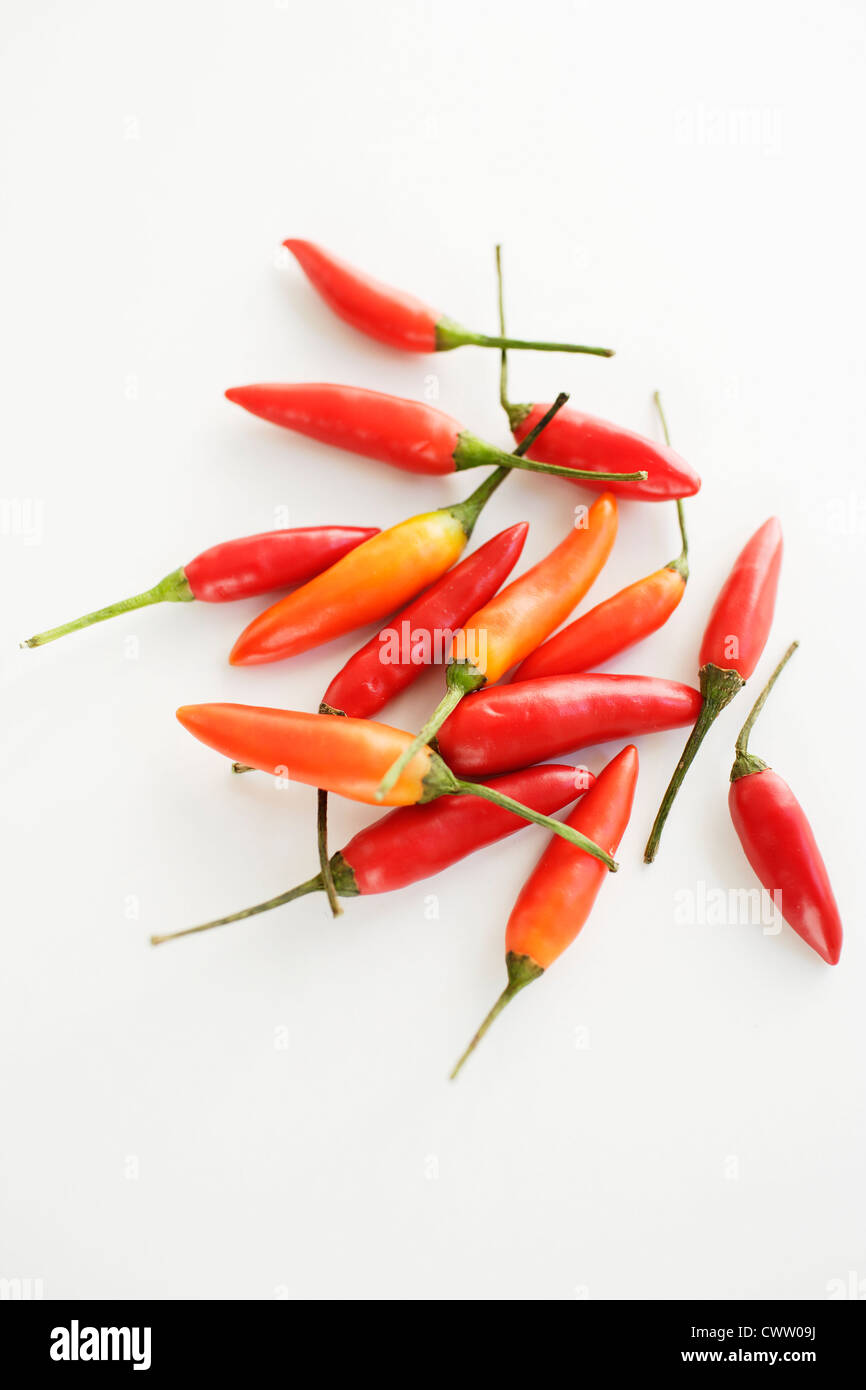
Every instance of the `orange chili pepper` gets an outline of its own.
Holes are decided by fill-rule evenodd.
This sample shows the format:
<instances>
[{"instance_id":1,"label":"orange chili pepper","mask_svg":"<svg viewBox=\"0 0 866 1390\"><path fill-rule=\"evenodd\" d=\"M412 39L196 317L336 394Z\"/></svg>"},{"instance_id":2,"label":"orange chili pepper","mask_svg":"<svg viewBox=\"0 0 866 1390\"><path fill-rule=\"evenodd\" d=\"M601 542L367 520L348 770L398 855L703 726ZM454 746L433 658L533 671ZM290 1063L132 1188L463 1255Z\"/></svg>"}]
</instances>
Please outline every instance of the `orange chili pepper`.
<instances>
[{"instance_id":1,"label":"orange chili pepper","mask_svg":"<svg viewBox=\"0 0 866 1390\"><path fill-rule=\"evenodd\" d=\"M229 660L233 666L259 664L288 658L379 619L401 606L444 574L458 558L466 544L481 506L491 491L489 478L474 495L461 504L415 516L374 536L319 575L266 610L248 625L235 642Z\"/></svg>"},{"instance_id":2,"label":"orange chili pepper","mask_svg":"<svg viewBox=\"0 0 866 1390\"><path fill-rule=\"evenodd\" d=\"M683 598L689 575L688 546L683 503L678 499L676 503L682 543L680 555L662 568L621 590L580 617L552 637L529 656L515 673L513 680L522 681L544 676L596 671L600 665L662 627ZM670 444L668 428L659 392L655 392L654 398L660 416L666 442Z\"/></svg>"},{"instance_id":3,"label":"orange chili pepper","mask_svg":"<svg viewBox=\"0 0 866 1390\"><path fill-rule=\"evenodd\" d=\"M601 864L559 840L551 841L519 895L508 922L505 935L507 985L450 1074L453 1080L494 1020L521 989L539 977L576 938L590 914L604 877ZM593 837L613 853L618 846L630 818L638 772L638 753L632 744L621 751L599 774L595 783L564 823Z\"/></svg>"},{"instance_id":4,"label":"orange chili pepper","mask_svg":"<svg viewBox=\"0 0 866 1390\"><path fill-rule=\"evenodd\" d=\"M417 748L430 741L465 695L501 678L509 668L532 652L559 625L590 588L610 554L617 531L617 505L614 496L606 493L590 508L586 527L575 528L549 555L498 593L455 633L451 649L459 654L447 667L446 694L413 742L389 770L379 789L383 798Z\"/></svg>"},{"instance_id":5,"label":"orange chili pepper","mask_svg":"<svg viewBox=\"0 0 866 1390\"><path fill-rule=\"evenodd\" d=\"M377 785L388 767L413 741L411 734L371 720L223 703L184 706L176 712L181 725L209 747L248 766L370 804L378 802ZM427 803L443 795L471 794L551 830L601 860L611 872L618 868L612 855L577 830L532 809L489 786L458 779L433 749L424 745L411 756L387 796L387 805L402 806Z\"/></svg>"},{"instance_id":6,"label":"orange chili pepper","mask_svg":"<svg viewBox=\"0 0 866 1390\"><path fill-rule=\"evenodd\" d=\"M264 664L304 652L394 612L449 570L467 544L483 507L511 470L501 465L463 502L415 516L373 536L316 577L264 611L240 634L228 658L233 665ZM562 392L530 438L536 438L569 398ZM513 452L520 458L532 442L528 435Z\"/></svg>"}]
</instances>

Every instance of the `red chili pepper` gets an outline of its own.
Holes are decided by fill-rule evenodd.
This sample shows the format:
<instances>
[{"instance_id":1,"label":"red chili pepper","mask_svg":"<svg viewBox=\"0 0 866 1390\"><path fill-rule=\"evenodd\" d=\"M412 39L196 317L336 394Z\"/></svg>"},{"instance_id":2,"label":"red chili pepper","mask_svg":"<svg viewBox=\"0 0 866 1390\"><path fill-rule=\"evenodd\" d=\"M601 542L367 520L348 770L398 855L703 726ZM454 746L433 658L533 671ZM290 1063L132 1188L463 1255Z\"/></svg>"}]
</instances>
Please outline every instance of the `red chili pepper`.
<instances>
[{"instance_id":1,"label":"red chili pepper","mask_svg":"<svg viewBox=\"0 0 866 1390\"><path fill-rule=\"evenodd\" d=\"M361 830L329 862L340 896L370 895L398 890L442 871L465 857L520 830L526 822L511 812L469 796L458 795L425 805L398 808ZM520 801L544 815L551 815L592 787L595 777L587 769L546 763L484 784ZM150 937L153 945L223 925L281 906L305 895L324 890L321 874L277 897L211 922L167 935Z\"/></svg>"},{"instance_id":2,"label":"red chili pepper","mask_svg":"<svg viewBox=\"0 0 866 1390\"><path fill-rule=\"evenodd\" d=\"M529 527L524 521L503 531L451 569L351 656L329 685L322 701L331 711L365 719L379 713L389 701L408 686L436 660L436 651L477 608L492 598L513 568L522 550Z\"/></svg>"},{"instance_id":3,"label":"red chili pepper","mask_svg":"<svg viewBox=\"0 0 866 1390\"><path fill-rule=\"evenodd\" d=\"M420 353L448 350L467 344L499 348L506 346L536 350L591 354L606 357L614 355L611 349L550 342L507 339L473 333L412 296L376 281L308 240L288 239L283 243L295 256L308 278L332 310L354 328L381 342L407 351Z\"/></svg>"},{"instance_id":4,"label":"red chili pepper","mask_svg":"<svg viewBox=\"0 0 866 1390\"><path fill-rule=\"evenodd\" d=\"M441 650L453 632L477 607L486 602L497 590L512 569L524 545L529 523L523 522L505 530L453 568L356 652L331 682L320 706L320 713L366 718L378 713L388 701L414 681L433 662L437 647L440 661L448 654ZM327 843L328 793L320 789L318 801L318 843L321 874L333 915L341 914L329 862Z\"/></svg>"},{"instance_id":5,"label":"red chili pepper","mask_svg":"<svg viewBox=\"0 0 866 1390\"><path fill-rule=\"evenodd\" d=\"M784 919L828 964L835 965L839 960L842 943L842 924L829 876L806 815L787 783L761 760L748 752L749 733L780 673L799 644L793 642L757 700L737 739L729 796L730 815L749 862L765 889L771 892Z\"/></svg>"},{"instance_id":6,"label":"red chili pepper","mask_svg":"<svg viewBox=\"0 0 866 1390\"><path fill-rule=\"evenodd\" d=\"M32 637L20 645L30 647L39 646L75 631L124 613L162 601L185 601L226 602L260 595L305 581L320 573L363 542L378 534L378 529L332 526L285 529L231 540L211 547L149 590Z\"/></svg>"},{"instance_id":7,"label":"red chili pepper","mask_svg":"<svg viewBox=\"0 0 866 1390\"><path fill-rule=\"evenodd\" d=\"M377 786L388 767L412 739L409 733L372 721L234 704L217 703L183 707L176 712L180 723L199 740L229 758L261 771L276 772L288 779L328 790L364 803L375 804ZM457 778L430 746L418 750L387 797L387 805L419 805L443 796L463 793L489 801L551 830L600 858L614 872L617 866L609 853L576 832L489 787Z\"/></svg>"},{"instance_id":8,"label":"red chili pepper","mask_svg":"<svg viewBox=\"0 0 866 1390\"><path fill-rule=\"evenodd\" d=\"M257 417L325 443L414 473L444 475L476 467L493 466L551 473L573 479L577 476L570 465L564 467L535 462L487 443L442 411L424 403L369 390L328 383L254 384L227 390L225 396ZM591 481L645 479L645 472L600 474L595 471L586 475ZM541 410L535 423L539 423L546 412Z\"/></svg>"},{"instance_id":9,"label":"red chili pepper","mask_svg":"<svg viewBox=\"0 0 866 1390\"><path fill-rule=\"evenodd\" d=\"M688 463L668 446L663 446L622 427L572 409L561 411L554 427L528 452L530 458L574 470L573 477L588 487L596 486L636 500L663 501L692 496L700 490L701 480ZM507 355L503 350L500 377L500 399L515 438L521 440L548 408L543 404L514 404L508 400ZM609 484L611 466L644 472L643 479L620 479ZM502 295L501 252L497 246L497 264L501 332L505 332Z\"/></svg>"},{"instance_id":10,"label":"red chili pepper","mask_svg":"<svg viewBox=\"0 0 866 1390\"><path fill-rule=\"evenodd\" d=\"M454 638L454 654L446 672L446 694L410 746L389 770L380 790L386 792L416 748L432 739L461 700L468 694L498 680L558 626L591 586L607 559L615 538L617 526L617 506L613 496L602 497L590 509L586 525L575 529L549 555L509 585L470 617Z\"/></svg>"},{"instance_id":11,"label":"red chili pepper","mask_svg":"<svg viewBox=\"0 0 866 1390\"><path fill-rule=\"evenodd\" d=\"M441 728L437 741L443 756L460 776L485 776L555 757L595 744L671 729L692 723L702 707L699 691L678 682L644 676L589 673L550 677L490 687L470 696Z\"/></svg>"},{"instance_id":12,"label":"red chili pepper","mask_svg":"<svg viewBox=\"0 0 866 1390\"><path fill-rule=\"evenodd\" d=\"M229 657L234 665L260 664L286 658L321 644L393 612L448 570L466 545L484 505L509 472L503 466L492 473L464 502L413 517L379 534L308 583L262 613L240 635ZM568 398L562 393L538 428L542 430Z\"/></svg>"},{"instance_id":13,"label":"red chili pepper","mask_svg":"<svg viewBox=\"0 0 866 1390\"><path fill-rule=\"evenodd\" d=\"M519 681L552 675L594 671L606 661L630 647L663 626L683 597L688 577L688 547L683 502L676 501L682 544L680 555L665 567L619 591L567 626L534 651L518 668L513 679ZM655 400L661 417L666 440L668 432L659 394L655 392Z\"/></svg>"},{"instance_id":14,"label":"red chili pepper","mask_svg":"<svg viewBox=\"0 0 866 1390\"><path fill-rule=\"evenodd\" d=\"M603 867L581 851L555 840L551 842L521 891L507 925L505 942L508 983L451 1073L453 1080L473 1050L503 1009L524 987L538 978L575 939L589 916L604 878ZM638 755L634 745L624 748L600 773L593 787L567 819L566 824L594 837L615 853L630 818L638 772Z\"/></svg>"},{"instance_id":15,"label":"red chili pepper","mask_svg":"<svg viewBox=\"0 0 866 1390\"><path fill-rule=\"evenodd\" d=\"M715 603L704 634L699 657L699 672L702 707L661 803L644 854L646 864L654 860L665 823L679 788L708 730L718 715L745 684L757 665L767 640L774 612L783 548L781 526L776 517L765 522L743 548Z\"/></svg>"}]
</instances>

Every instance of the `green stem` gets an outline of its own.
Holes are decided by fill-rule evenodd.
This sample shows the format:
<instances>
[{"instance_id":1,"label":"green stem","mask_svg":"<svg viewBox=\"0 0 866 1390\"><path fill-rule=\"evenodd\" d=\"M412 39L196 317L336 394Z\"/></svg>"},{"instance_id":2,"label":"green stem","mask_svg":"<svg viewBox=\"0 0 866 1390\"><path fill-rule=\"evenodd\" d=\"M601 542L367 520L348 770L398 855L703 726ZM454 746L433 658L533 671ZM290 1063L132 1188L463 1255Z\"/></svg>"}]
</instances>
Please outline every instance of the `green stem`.
<instances>
[{"instance_id":1,"label":"green stem","mask_svg":"<svg viewBox=\"0 0 866 1390\"><path fill-rule=\"evenodd\" d=\"M688 739L660 805L644 854L644 863L652 863L656 855L663 830L677 793L709 729L718 715L746 683L736 670L719 668L710 662L700 670L700 687L703 698L703 706Z\"/></svg>"},{"instance_id":2,"label":"green stem","mask_svg":"<svg viewBox=\"0 0 866 1390\"><path fill-rule=\"evenodd\" d=\"M247 773L255 770L252 766L237 762L233 762L231 765L231 770L233 774L238 774Z\"/></svg>"},{"instance_id":3,"label":"green stem","mask_svg":"<svg viewBox=\"0 0 866 1390\"><path fill-rule=\"evenodd\" d=\"M473 1052L492 1024L506 1006L524 987L536 979L544 972L531 957L510 952L505 956L509 982L478 1029L450 1074L451 1081L455 1079L469 1056Z\"/></svg>"},{"instance_id":4,"label":"green stem","mask_svg":"<svg viewBox=\"0 0 866 1390\"><path fill-rule=\"evenodd\" d=\"M514 813L525 819L548 829L606 865L610 872L616 872L619 866L610 854L593 841L572 827L551 817L535 811L518 801L482 784L456 779L458 793L475 795Z\"/></svg>"},{"instance_id":5,"label":"green stem","mask_svg":"<svg viewBox=\"0 0 866 1390\"><path fill-rule=\"evenodd\" d=\"M497 244L495 250L497 281L497 296L500 333L504 338L506 333L505 320L501 249L501 244ZM500 373L500 403L510 420L513 407L508 398L508 372L507 349L503 348L501 352Z\"/></svg>"},{"instance_id":6,"label":"green stem","mask_svg":"<svg viewBox=\"0 0 866 1390\"><path fill-rule=\"evenodd\" d=\"M446 691L445 695L432 714L412 741L392 764L374 793L380 802L396 783L405 768L422 748L431 741L447 718L459 704L467 690L453 683ZM479 683L483 683L483 677L478 673ZM454 667L448 667L449 676Z\"/></svg>"},{"instance_id":7,"label":"green stem","mask_svg":"<svg viewBox=\"0 0 866 1390\"><path fill-rule=\"evenodd\" d=\"M648 475L646 470L627 472L601 472L539 462L525 458L516 450L510 454L484 441L470 431L465 430L460 433L453 455L456 470L461 471L472 468L497 466L507 472L516 469L535 472L574 480L586 478L596 481L644 481ZM532 440L527 436L521 443L523 453L531 446L541 429L549 422L550 411L532 432ZM568 398L565 394L554 403L559 410Z\"/></svg>"},{"instance_id":8,"label":"green stem","mask_svg":"<svg viewBox=\"0 0 866 1390\"><path fill-rule=\"evenodd\" d=\"M735 747L736 758L731 773L731 781L735 781L740 777L755 772L766 770L767 764L748 752L748 743L753 726L778 678L799 645L799 641L794 641L790 645L755 702L738 736Z\"/></svg>"},{"instance_id":9,"label":"green stem","mask_svg":"<svg viewBox=\"0 0 866 1390\"><path fill-rule=\"evenodd\" d=\"M168 934L151 936L150 941L153 946L235 922L276 908L308 894L322 890L323 886L320 874L315 877L273 898L237 912L205 923Z\"/></svg>"},{"instance_id":10,"label":"green stem","mask_svg":"<svg viewBox=\"0 0 866 1390\"><path fill-rule=\"evenodd\" d=\"M680 525L680 535L683 545L677 558L664 566L665 570L677 570L677 573L683 575L684 580L688 580L688 536L685 530L685 509L682 498L677 498L677 520ZM654 391L652 398L656 404L656 409L659 413L659 419L662 423L662 429L666 445L670 450L670 432L667 426L667 419L662 402L662 392Z\"/></svg>"},{"instance_id":11,"label":"green stem","mask_svg":"<svg viewBox=\"0 0 866 1390\"><path fill-rule=\"evenodd\" d=\"M667 422L661 398L660 391L656 390L653 397L660 419L666 443L671 448L671 441Z\"/></svg>"},{"instance_id":12,"label":"green stem","mask_svg":"<svg viewBox=\"0 0 866 1390\"><path fill-rule=\"evenodd\" d=\"M455 663L448 667L447 679L449 688L436 710L413 741L391 766L377 789L376 798L380 801L397 781L402 771L421 748L431 740L465 693L478 688L484 683L484 677L467 663ZM483 506L508 475L509 467L499 467L464 501L448 509L452 516L458 519L469 538ZM560 393L549 409L538 423L506 458L519 457L527 450L568 400L568 393Z\"/></svg>"},{"instance_id":13,"label":"green stem","mask_svg":"<svg viewBox=\"0 0 866 1390\"><path fill-rule=\"evenodd\" d=\"M57 627L41 632L21 643L21 647L37 647L74 632L130 611L164 601L192 601L194 597L182 567L168 575L154 587L139 594L90 613Z\"/></svg>"},{"instance_id":14,"label":"green stem","mask_svg":"<svg viewBox=\"0 0 866 1390\"><path fill-rule=\"evenodd\" d=\"M614 356L614 350L608 348L538 340L526 340L500 336L491 336L471 332L450 319L444 318L436 324L436 350L441 351L451 350L462 345L472 345L502 349L506 348L593 355L608 358Z\"/></svg>"},{"instance_id":15,"label":"green stem","mask_svg":"<svg viewBox=\"0 0 866 1390\"><path fill-rule=\"evenodd\" d=\"M501 353L500 376L500 403L507 416L510 428L514 433L532 412L533 406L529 403L512 403L508 398L508 375L507 352L504 347ZM506 337L503 286L501 246L496 244L496 266L498 293L498 311L500 334Z\"/></svg>"},{"instance_id":16,"label":"green stem","mask_svg":"<svg viewBox=\"0 0 866 1390\"><path fill-rule=\"evenodd\" d=\"M467 499L447 509L461 524L469 539L482 508L511 471L510 462L512 458L520 458L568 400L567 393L560 393L544 416L515 449L512 455L507 455L466 432L460 435L460 441L471 440L491 457L478 457L477 464L494 462L498 459L510 460L507 466L500 464ZM455 463L460 446L455 451Z\"/></svg>"},{"instance_id":17,"label":"green stem","mask_svg":"<svg viewBox=\"0 0 866 1390\"><path fill-rule=\"evenodd\" d=\"M319 787L317 794L317 843L321 878L331 911L334 918L342 914L343 910L338 901L328 850L328 791ZM345 718L345 712L334 708L323 701L318 708L320 714Z\"/></svg>"}]
</instances>

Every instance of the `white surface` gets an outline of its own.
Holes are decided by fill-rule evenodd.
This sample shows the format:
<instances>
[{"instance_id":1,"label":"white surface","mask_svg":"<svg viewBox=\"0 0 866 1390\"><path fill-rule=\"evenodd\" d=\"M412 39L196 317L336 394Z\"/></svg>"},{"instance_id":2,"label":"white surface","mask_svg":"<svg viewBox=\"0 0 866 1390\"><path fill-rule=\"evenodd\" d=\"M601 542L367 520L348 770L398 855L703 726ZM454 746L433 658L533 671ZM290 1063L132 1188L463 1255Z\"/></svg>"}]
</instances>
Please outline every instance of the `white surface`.
<instances>
[{"instance_id":1,"label":"white surface","mask_svg":"<svg viewBox=\"0 0 866 1390\"><path fill-rule=\"evenodd\" d=\"M7 3L2 64L3 481L3 848L2 1276L43 1278L46 1296L824 1297L830 1280L866 1275L864 1236L862 789L863 329L861 146L866 28L859 4L732 3L722 21L686 3L597 5L268 3ZM173 720L177 704L223 698L312 708L353 640L269 669L229 670L226 651L259 604L155 608L38 651L17 651L18 638L146 586L214 541L282 524L389 522L468 492L467 481L413 478L271 429L223 402L223 387L258 379L334 379L439 401L480 434L505 442L493 352L405 357L363 339L335 320L277 248L288 234L312 237L478 329L494 329L493 241L504 240L511 329L616 345L615 361L521 354L511 364L515 399L549 398L560 387L594 412L654 432L651 390L663 387L675 442L706 480L689 510L694 578L673 623L612 667L693 680L704 616L741 543L770 512L781 515L787 545L776 624L751 694L794 635L803 642L752 742L795 785L825 849L848 931L841 966L830 971L789 932L676 924L678 890L754 885L727 815L727 777L746 696L716 725L681 797L654 868L640 864L654 809L683 741L680 731L640 741L641 780L621 863L578 944L501 1019L455 1087L446 1072L503 983L502 932L514 897L545 841L535 829L399 896L351 903L336 926L318 898L220 933L151 952L146 937L261 899L312 873L314 792L230 774ZM532 522L526 565L557 541L578 493L570 484L519 478L501 490L478 526L478 542L523 516ZM677 548L673 508L629 506L595 600L671 558ZM442 686L435 673L388 713L412 727ZM332 811L335 848L374 813L344 802ZM9 504L35 504L36 535ZM582 755L597 769L613 748Z\"/></svg>"}]
</instances>

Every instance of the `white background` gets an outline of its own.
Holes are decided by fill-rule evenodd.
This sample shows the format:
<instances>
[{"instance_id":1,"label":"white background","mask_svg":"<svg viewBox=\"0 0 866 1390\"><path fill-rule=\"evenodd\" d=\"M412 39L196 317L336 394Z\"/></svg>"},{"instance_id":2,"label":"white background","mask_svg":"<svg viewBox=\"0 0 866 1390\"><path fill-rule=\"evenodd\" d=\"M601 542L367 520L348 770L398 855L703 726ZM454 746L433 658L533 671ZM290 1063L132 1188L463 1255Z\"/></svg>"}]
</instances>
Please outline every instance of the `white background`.
<instances>
[{"instance_id":1,"label":"white background","mask_svg":"<svg viewBox=\"0 0 866 1390\"><path fill-rule=\"evenodd\" d=\"M866 1271L864 1228L862 791L863 392L862 161L866 27L861 3L661 4L384 3L6 3L2 63L2 722L4 891L2 981L2 1277L41 1278L46 1296L532 1298L822 1297ZM493 241L504 241L511 330L615 345L615 360L514 355L514 399L548 399L561 387L582 407L653 434L652 389L663 388L675 443L705 479L689 511L694 577L672 623L611 667L692 680L706 612L743 541L773 511L781 516L787 546L775 626L751 696L793 636L803 642L752 739L798 791L824 848L848 931L840 966L831 971L788 930L676 922L678 892L755 885L727 815L727 777L746 695L717 723L681 796L654 868L640 862L655 807L684 739L680 731L640 741L641 783L621 860L578 944L504 1015L455 1087L448 1068L503 983L503 924L546 838L535 829L394 897L350 902L338 925L315 898L258 921L153 951L147 937L267 897L314 871L314 791L237 778L174 721L179 703L226 699L311 709L359 636L281 666L229 669L229 645L262 604L162 606L35 651L17 650L20 637L149 585L214 541L290 523L385 524L465 495L474 479L415 478L264 426L222 400L224 387L256 380L335 379L438 402L479 434L506 443L492 351L401 357L336 321L278 247L287 235L313 238L479 330L494 331ZM554 480L515 478L497 494L475 532L479 543L521 517L532 522L524 566L560 539L580 490ZM593 602L665 562L678 550L673 507L628 505ZM436 671L388 713L411 728L442 689ZM332 808L335 848L376 813L344 802ZM615 748L576 755L598 769Z\"/></svg>"}]
</instances>

